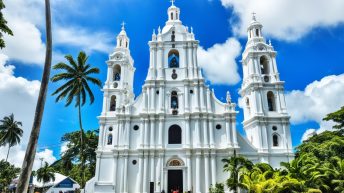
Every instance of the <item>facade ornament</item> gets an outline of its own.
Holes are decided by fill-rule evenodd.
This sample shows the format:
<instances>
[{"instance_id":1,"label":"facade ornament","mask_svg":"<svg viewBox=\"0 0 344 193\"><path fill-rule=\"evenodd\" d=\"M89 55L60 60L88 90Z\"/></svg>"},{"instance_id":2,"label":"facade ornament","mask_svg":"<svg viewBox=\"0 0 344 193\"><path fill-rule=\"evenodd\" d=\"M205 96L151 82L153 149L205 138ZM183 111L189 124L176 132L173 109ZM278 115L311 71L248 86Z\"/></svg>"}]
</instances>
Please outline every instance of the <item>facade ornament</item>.
<instances>
[{"instance_id":1,"label":"facade ornament","mask_svg":"<svg viewBox=\"0 0 344 193\"><path fill-rule=\"evenodd\" d=\"M231 104L231 96L229 91L227 91L226 98L227 103L230 104Z\"/></svg>"}]
</instances>

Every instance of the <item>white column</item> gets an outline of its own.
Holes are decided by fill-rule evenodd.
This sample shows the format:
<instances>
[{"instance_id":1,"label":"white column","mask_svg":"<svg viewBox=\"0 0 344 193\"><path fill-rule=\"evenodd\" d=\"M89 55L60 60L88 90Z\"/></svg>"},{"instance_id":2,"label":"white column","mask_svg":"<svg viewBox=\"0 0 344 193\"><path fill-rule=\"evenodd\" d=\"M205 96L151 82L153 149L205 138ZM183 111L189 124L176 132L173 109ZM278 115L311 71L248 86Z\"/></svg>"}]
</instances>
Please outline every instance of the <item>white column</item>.
<instances>
[{"instance_id":1,"label":"white column","mask_svg":"<svg viewBox=\"0 0 344 193\"><path fill-rule=\"evenodd\" d=\"M160 111L164 112L165 110L165 102L164 104L165 98L165 88L163 85L161 94L162 96L162 104L161 108L162 110Z\"/></svg>"},{"instance_id":2,"label":"white column","mask_svg":"<svg viewBox=\"0 0 344 193\"><path fill-rule=\"evenodd\" d=\"M204 172L205 176L205 191L208 192L209 192L210 182L209 164L209 155L207 151L204 156L204 162L205 168L204 166L205 174Z\"/></svg>"},{"instance_id":3,"label":"white column","mask_svg":"<svg viewBox=\"0 0 344 193\"><path fill-rule=\"evenodd\" d=\"M150 96L149 94L150 100L150 111L153 112L155 111L155 94L154 89L155 91L154 87L151 87L150 90Z\"/></svg>"},{"instance_id":4,"label":"white column","mask_svg":"<svg viewBox=\"0 0 344 193\"><path fill-rule=\"evenodd\" d=\"M207 101L207 111L210 113L212 113L211 102L211 93L209 88L208 87L206 91Z\"/></svg>"},{"instance_id":5,"label":"white column","mask_svg":"<svg viewBox=\"0 0 344 193\"><path fill-rule=\"evenodd\" d=\"M201 146L200 137L200 132L199 119L197 116L195 119L195 133L196 133L195 137L196 147L200 147Z\"/></svg>"},{"instance_id":6,"label":"white column","mask_svg":"<svg viewBox=\"0 0 344 193\"><path fill-rule=\"evenodd\" d=\"M136 191L137 193L141 193L142 191L141 192L142 185L143 169L143 155L139 155L139 172L137 176L136 183Z\"/></svg>"},{"instance_id":7,"label":"white column","mask_svg":"<svg viewBox=\"0 0 344 193\"><path fill-rule=\"evenodd\" d=\"M161 155L159 154L157 159L156 172L155 188L155 192L161 192L161 178L160 180L161 176Z\"/></svg>"},{"instance_id":8,"label":"white column","mask_svg":"<svg viewBox=\"0 0 344 193\"><path fill-rule=\"evenodd\" d=\"M158 109L159 109L162 114L163 112L163 94L164 96L163 90L161 85L159 88L159 102Z\"/></svg>"},{"instance_id":9,"label":"white column","mask_svg":"<svg viewBox=\"0 0 344 193\"><path fill-rule=\"evenodd\" d=\"M210 139L210 147L214 148L215 146L214 130L213 124L213 120L212 116L209 120L209 125Z\"/></svg>"},{"instance_id":10,"label":"white column","mask_svg":"<svg viewBox=\"0 0 344 193\"><path fill-rule=\"evenodd\" d=\"M107 111L109 111L108 107L107 109L108 98L108 94L106 90L104 93L102 108L102 115L104 115L105 116Z\"/></svg>"},{"instance_id":11,"label":"white column","mask_svg":"<svg viewBox=\"0 0 344 193\"><path fill-rule=\"evenodd\" d=\"M188 171L187 180L187 187L188 189L186 190L191 191L192 189L192 168L191 155L188 155L187 158L187 164L188 168L187 173Z\"/></svg>"},{"instance_id":12,"label":"white column","mask_svg":"<svg viewBox=\"0 0 344 193\"><path fill-rule=\"evenodd\" d=\"M158 73L157 77L158 79L162 79L162 73L161 75L162 71L162 67L163 69L162 64L163 66L162 61L163 61L162 52L162 48L160 44L157 51L157 67Z\"/></svg>"},{"instance_id":13,"label":"white column","mask_svg":"<svg viewBox=\"0 0 344 193\"><path fill-rule=\"evenodd\" d=\"M97 154L96 157L96 166L95 177L96 181L99 181L99 177L100 163L100 155Z\"/></svg>"},{"instance_id":14,"label":"white column","mask_svg":"<svg viewBox=\"0 0 344 193\"><path fill-rule=\"evenodd\" d=\"M201 184L200 176L201 178L200 168L201 170L200 166L201 162L200 152L197 152L196 155L196 185L195 189L196 191L194 192L199 193L201 193L200 186L201 186L200 182Z\"/></svg>"},{"instance_id":15,"label":"white column","mask_svg":"<svg viewBox=\"0 0 344 193\"><path fill-rule=\"evenodd\" d=\"M145 128L145 123L144 125L145 120L143 119L141 119L140 128L141 128L140 131L140 143L139 147L142 147L140 148L144 147L144 142Z\"/></svg>"},{"instance_id":16,"label":"white column","mask_svg":"<svg viewBox=\"0 0 344 193\"><path fill-rule=\"evenodd\" d=\"M234 147L238 147L237 135L236 126L236 119L234 118L231 119L232 129L232 133L233 141L232 139Z\"/></svg>"},{"instance_id":17,"label":"white column","mask_svg":"<svg viewBox=\"0 0 344 193\"><path fill-rule=\"evenodd\" d=\"M187 116L185 118L185 133L186 133L185 137L186 141L185 143L186 147L190 147L191 142L191 138L190 125L190 118L191 117Z\"/></svg>"},{"instance_id":18,"label":"white column","mask_svg":"<svg viewBox=\"0 0 344 193\"><path fill-rule=\"evenodd\" d=\"M150 182L154 182L155 180L155 166L154 168L155 161L155 157L154 152L151 152L150 155Z\"/></svg>"},{"instance_id":19,"label":"white column","mask_svg":"<svg viewBox=\"0 0 344 193\"><path fill-rule=\"evenodd\" d=\"M212 181L212 185L215 185L216 183L216 154L217 153L213 152L211 154L211 171Z\"/></svg>"},{"instance_id":20,"label":"white column","mask_svg":"<svg viewBox=\"0 0 344 193\"><path fill-rule=\"evenodd\" d=\"M209 148L208 132L208 127L207 120L206 116L203 120L203 147L208 148Z\"/></svg>"},{"instance_id":21,"label":"white column","mask_svg":"<svg viewBox=\"0 0 344 193\"><path fill-rule=\"evenodd\" d=\"M195 106L195 111L199 111L200 110L199 107L200 107L199 104L199 93L198 84L196 83L194 87L195 91L194 92L194 98L195 102L193 103L195 103L194 108Z\"/></svg>"},{"instance_id":22,"label":"white column","mask_svg":"<svg viewBox=\"0 0 344 193\"><path fill-rule=\"evenodd\" d=\"M144 122L145 126L144 129L145 127L145 135L144 138L145 136L144 145L145 148L149 146L149 120L147 119L146 118Z\"/></svg>"},{"instance_id":23,"label":"white column","mask_svg":"<svg viewBox=\"0 0 344 193\"><path fill-rule=\"evenodd\" d=\"M128 177L127 172L128 174L128 155L125 155L124 160L124 171L123 180L124 178L123 183L123 188L124 186L123 192L126 193L128 192L128 185L127 181Z\"/></svg>"},{"instance_id":24,"label":"white column","mask_svg":"<svg viewBox=\"0 0 344 193\"><path fill-rule=\"evenodd\" d=\"M226 117L225 120L226 133L227 141L227 146L230 147L232 146L231 136L230 125L230 121L228 117Z\"/></svg>"},{"instance_id":25,"label":"white column","mask_svg":"<svg viewBox=\"0 0 344 193\"><path fill-rule=\"evenodd\" d=\"M162 144L163 133L163 129L164 119L160 118L159 120L159 124L158 139L158 148L162 148L163 142Z\"/></svg>"},{"instance_id":26,"label":"white column","mask_svg":"<svg viewBox=\"0 0 344 193\"><path fill-rule=\"evenodd\" d=\"M202 112L205 112L206 110L205 105L204 90L202 83L200 86L200 103Z\"/></svg>"},{"instance_id":27,"label":"white column","mask_svg":"<svg viewBox=\"0 0 344 193\"><path fill-rule=\"evenodd\" d=\"M153 148L155 148L155 118L153 117L151 117L150 120L151 125L149 126L151 126L150 131L150 146L151 150Z\"/></svg>"},{"instance_id":28,"label":"white column","mask_svg":"<svg viewBox=\"0 0 344 193\"><path fill-rule=\"evenodd\" d=\"M113 184L116 188L117 182L117 167L118 157L117 152L114 156L114 162L113 177Z\"/></svg>"},{"instance_id":29,"label":"white column","mask_svg":"<svg viewBox=\"0 0 344 193\"><path fill-rule=\"evenodd\" d=\"M197 45L195 44L194 43L192 51L193 53L192 52L193 58L194 73L194 77L199 78L200 78L200 74L198 74L198 70L197 57Z\"/></svg>"},{"instance_id":30,"label":"white column","mask_svg":"<svg viewBox=\"0 0 344 193\"><path fill-rule=\"evenodd\" d=\"M99 136L103 136L104 135L104 131L105 127L103 123L100 128L99 135ZM98 146L98 148L103 146L103 139L104 141L103 137L99 137Z\"/></svg>"},{"instance_id":31,"label":"white column","mask_svg":"<svg viewBox=\"0 0 344 193\"><path fill-rule=\"evenodd\" d=\"M184 90L184 100L185 108L185 112L189 112L189 91L187 90L189 90L187 85L185 85Z\"/></svg>"},{"instance_id":32,"label":"white column","mask_svg":"<svg viewBox=\"0 0 344 193\"><path fill-rule=\"evenodd\" d=\"M193 68L193 64L192 49L192 44L190 43L188 43L188 49L187 47L188 57L188 69L189 73L188 76L189 74L189 79L193 79L194 77Z\"/></svg>"},{"instance_id":33,"label":"white column","mask_svg":"<svg viewBox=\"0 0 344 193\"><path fill-rule=\"evenodd\" d=\"M125 139L126 137L126 142L125 147L128 148L129 148L130 142L130 120L126 120L126 124L125 129L126 127L126 132L125 132L126 134Z\"/></svg>"},{"instance_id":34,"label":"white column","mask_svg":"<svg viewBox=\"0 0 344 193\"><path fill-rule=\"evenodd\" d=\"M143 88L142 92L143 96L143 111L146 111L148 108L148 103L147 99L146 88Z\"/></svg>"},{"instance_id":35,"label":"white column","mask_svg":"<svg viewBox=\"0 0 344 193\"><path fill-rule=\"evenodd\" d=\"M141 192L146 193L147 193L148 177L148 156L146 155L144 155L144 161L143 159L144 163L143 170L144 170L143 177L143 191Z\"/></svg>"},{"instance_id":36,"label":"white column","mask_svg":"<svg viewBox=\"0 0 344 193\"><path fill-rule=\"evenodd\" d=\"M121 147L125 146L124 145L124 130L123 132L124 128L122 122L124 121L120 120L118 122L118 130L120 134L119 135L119 139L118 143L119 142L118 146Z\"/></svg>"}]
</instances>

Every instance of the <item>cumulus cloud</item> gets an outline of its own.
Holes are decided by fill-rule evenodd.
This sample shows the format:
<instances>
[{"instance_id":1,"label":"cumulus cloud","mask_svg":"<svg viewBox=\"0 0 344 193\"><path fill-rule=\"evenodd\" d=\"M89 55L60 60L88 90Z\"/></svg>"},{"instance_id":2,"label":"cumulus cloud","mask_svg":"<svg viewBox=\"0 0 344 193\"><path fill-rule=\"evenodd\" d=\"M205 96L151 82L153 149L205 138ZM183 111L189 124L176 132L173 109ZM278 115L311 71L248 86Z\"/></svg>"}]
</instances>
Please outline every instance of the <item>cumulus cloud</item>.
<instances>
[{"instance_id":1,"label":"cumulus cloud","mask_svg":"<svg viewBox=\"0 0 344 193\"><path fill-rule=\"evenodd\" d=\"M258 20L264 25L264 32L268 35L272 37L289 41L294 41L302 37L311 31L314 27L331 27L344 23L344 1L338 0L330 0L326 1L320 0L278 0L280 1L272 0L221 0L222 4L224 7L233 9L234 14L238 17L239 22L231 20L233 31L237 34L245 36L247 27L251 21L252 12L256 12Z\"/></svg>"},{"instance_id":2,"label":"cumulus cloud","mask_svg":"<svg viewBox=\"0 0 344 193\"><path fill-rule=\"evenodd\" d=\"M224 43L220 44L216 44L209 48L207 50L201 47L198 50L198 62L200 67L202 68L206 78L213 84L222 84L233 85L237 84L240 80L240 76L238 72L238 68L237 64L236 59L241 53L241 46L239 42L234 38L230 38Z\"/></svg>"},{"instance_id":3,"label":"cumulus cloud","mask_svg":"<svg viewBox=\"0 0 344 193\"><path fill-rule=\"evenodd\" d=\"M54 39L56 44L72 46L82 48L83 50L90 51L97 51L107 53L109 53L113 47L112 42L115 38L109 34L105 32L98 32L90 31L86 29L78 27L65 27L59 26L54 32Z\"/></svg>"},{"instance_id":4,"label":"cumulus cloud","mask_svg":"<svg viewBox=\"0 0 344 193\"><path fill-rule=\"evenodd\" d=\"M12 65L5 65L8 59L8 55L0 54L0 119L13 113L15 115L15 119L22 122L24 131L23 136L21 140L21 144L16 146L12 147L9 155L9 161L19 167L21 167L29 137L33 120L36 103L40 86L40 82L35 80L31 81L26 79L22 77L16 77L14 74L15 67ZM46 149L46 150L37 153L35 163L35 167L37 166L38 158L42 157L50 163L57 159L53 155L51 150ZM0 147L0 159L5 159L7 154L8 146L4 147Z\"/></svg>"},{"instance_id":5,"label":"cumulus cloud","mask_svg":"<svg viewBox=\"0 0 344 193\"><path fill-rule=\"evenodd\" d=\"M335 75L327 76L323 78L319 81L315 81L308 85L303 91L299 90L294 90L286 94L286 99L288 107L291 117L291 123L296 124L305 123L310 121L314 121L320 124L320 128L315 130L318 133L331 129L334 123L321 121L327 114L338 110L342 106L344 106L344 74L340 75ZM303 139L307 139L310 133L314 133L315 128L310 128L313 130L306 131L304 135Z\"/></svg>"}]
</instances>

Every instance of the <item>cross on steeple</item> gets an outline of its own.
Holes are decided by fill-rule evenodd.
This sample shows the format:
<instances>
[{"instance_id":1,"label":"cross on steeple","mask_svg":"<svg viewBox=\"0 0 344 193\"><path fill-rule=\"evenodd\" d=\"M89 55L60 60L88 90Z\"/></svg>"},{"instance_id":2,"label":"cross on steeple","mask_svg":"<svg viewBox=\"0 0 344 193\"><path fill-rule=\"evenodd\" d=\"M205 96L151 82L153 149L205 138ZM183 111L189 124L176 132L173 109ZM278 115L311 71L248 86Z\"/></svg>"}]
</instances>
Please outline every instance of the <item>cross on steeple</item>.
<instances>
[{"instance_id":1,"label":"cross on steeple","mask_svg":"<svg viewBox=\"0 0 344 193\"><path fill-rule=\"evenodd\" d=\"M125 30L125 24L127 24L123 21L121 25L122 25L122 30Z\"/></svg>"},{"instance_id":2,"label":"cross on steeple","mask_svg":"<svg viewBox=\"0 0 344 193\"><path fill-rule=\"evenodd\" d=\"M170 0L170 1L172 4L173 7L174 5L175 0Z\"/></svg>"},{"instance_id":3,"label":"cross on steeple","mask_svg":"<svg viewBox=\"0 0 344 193\"><path fill-rule=\"evenodd\" d=\"M254 12L252 12L252 18L255 22L256 20L256 15L255 17L256 13Z\"/></svg>"}]
</instances>

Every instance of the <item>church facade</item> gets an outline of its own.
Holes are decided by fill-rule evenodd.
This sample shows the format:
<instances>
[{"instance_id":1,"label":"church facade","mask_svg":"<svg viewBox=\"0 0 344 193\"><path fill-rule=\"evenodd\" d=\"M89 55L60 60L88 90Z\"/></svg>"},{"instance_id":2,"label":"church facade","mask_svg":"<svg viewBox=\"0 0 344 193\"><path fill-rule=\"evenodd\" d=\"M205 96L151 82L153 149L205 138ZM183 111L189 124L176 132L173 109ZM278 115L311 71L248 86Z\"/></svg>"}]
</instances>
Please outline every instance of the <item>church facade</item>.
<instances>
[{"instance_id":1,"label":"church facade","mask_svg":"<svg viewBox=\"0 0 344 193\"><path fill-rule=\"evenodd\" d=\"M238 133L236 127L236 104L231 101L230 93L227 92L227 98L225 104L217 99L213 91L206 84L197 61L197 49L200 42L196 40L192 29L183 25L180 19L180 9L173 4L168 9L168 20L162 29L158 29L157 33L153 32L152 39L149 43L150 53L150 63L147 76L140 95L134 98L133 85L135 69L133 59L130 54L129 46L130 42L124 27L117 37L117 46L107 62L108 70L107 79L103 88L104 95L102 112L99 117L100 129L95 177L86 184L86 192L105 193L126 193L171 192L171 189L177 189L181 192L191 191L197 193L204 193L209 192L209 187L217 182L224 182L229 175L224 173L222 159L232 156L235 152L246 157L254 162L265 162L270 164L274 167L279 167L279 163L283 161L288 162L293 158L289 120L284 95L284 82L280 80L275 58L276 53L270 43L267 43L262 35L262 26L254 17L248 29L248 40L242 56L243 74L243 81L240 94L243 101L244 115L243 127L246 133L245 137Z\"/></svg>"}]
</instances>

